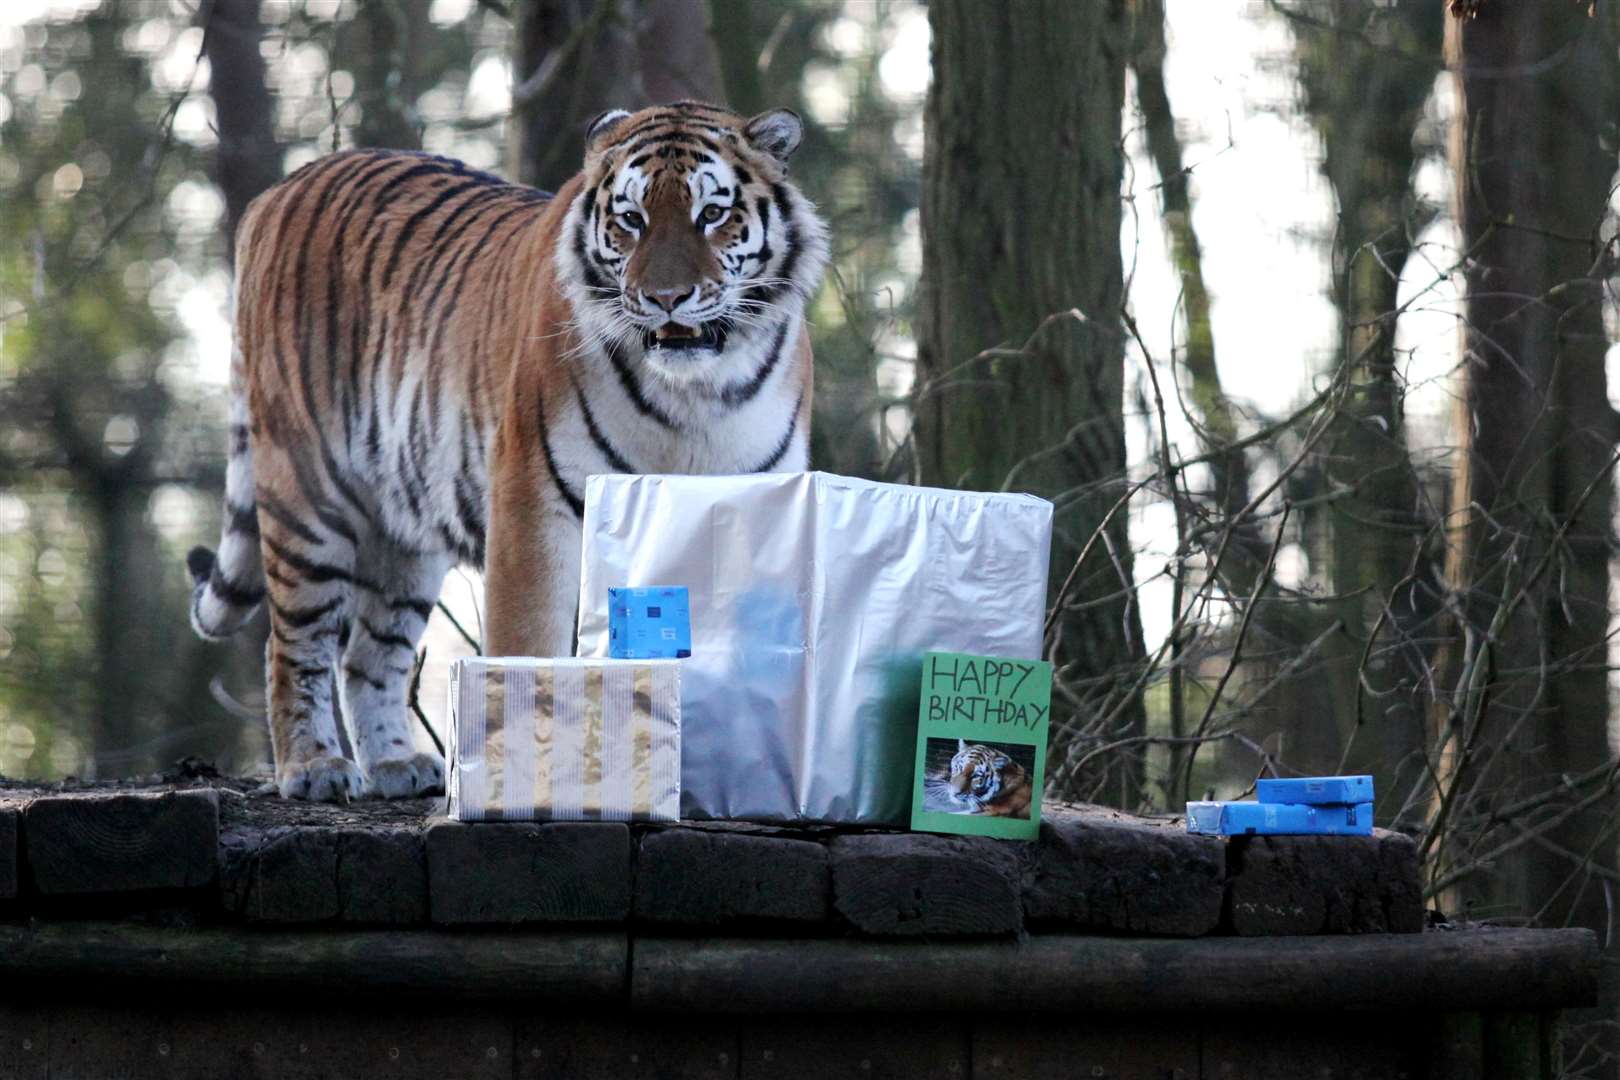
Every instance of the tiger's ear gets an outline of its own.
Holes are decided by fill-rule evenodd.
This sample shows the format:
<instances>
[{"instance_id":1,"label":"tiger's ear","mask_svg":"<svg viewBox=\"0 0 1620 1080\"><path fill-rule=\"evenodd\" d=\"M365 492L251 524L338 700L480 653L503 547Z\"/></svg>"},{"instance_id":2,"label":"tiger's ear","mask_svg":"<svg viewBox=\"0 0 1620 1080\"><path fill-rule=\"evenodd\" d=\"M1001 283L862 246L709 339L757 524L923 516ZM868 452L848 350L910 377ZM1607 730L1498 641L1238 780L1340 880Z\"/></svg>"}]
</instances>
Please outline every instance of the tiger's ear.
<instances>
[{"instance_id":1,"label":"tiger's ear","mask_svg":"<svg viewBox=\"0 0 1620 1080\"><path fill-rule=\"evenodd\" d=\"M743 133L748 142L755 148L769 154L784 164L799 145L803 134L803 123L798 114L788 109L776 109L759 114L747 122L743 129Z\"/></svg>"},{"instance_id":2,"label":"tiger's ear","mask_svg":"<svg viewBox=\"0 0 1620 1080\"><path fill-rule=\"evenodd\" d=\"M958 753L965 753L967 748L964 740L959 737L958 744Z\"/></svg>"},{"instance_id":3,"label":"tiger's ear","mask_svg":"<svg viewBox=\"0 0 1620 1080\"><path fill-rule=\"evenodd\" d=\"M585 145L587 153L597 150L597 141L610 132L622 120L632 115L627 111L622 109L610 109L598 115L587 126L585 134Z\"/></svg>"},{"instance_id":4,"label":"tiger's ear","mask_svg":"<svg viewBox=\"0 0 1620 1080\"><path fill-rule=\"evenodd\" d=\"M999 771L1007 767L1009 763L1009 759L1006 756L998 754L994 759L992 764L993 768Z\"/></svg>"}]
</instances>

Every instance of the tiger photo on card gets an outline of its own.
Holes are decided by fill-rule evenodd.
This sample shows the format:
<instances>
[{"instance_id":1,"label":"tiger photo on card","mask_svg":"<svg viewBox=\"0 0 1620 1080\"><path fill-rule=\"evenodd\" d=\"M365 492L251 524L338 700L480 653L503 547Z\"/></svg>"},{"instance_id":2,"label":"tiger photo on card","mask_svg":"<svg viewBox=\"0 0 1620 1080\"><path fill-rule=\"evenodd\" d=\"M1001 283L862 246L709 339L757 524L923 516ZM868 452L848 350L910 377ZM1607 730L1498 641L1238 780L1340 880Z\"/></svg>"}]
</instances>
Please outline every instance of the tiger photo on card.
<instances>
[{"instance_id":1,"label":"tiger photo on card","mask_svg":"<svg viewBox=\"0 0 1620 1080\"><path fill-rule=\"evenodd\" d=\"M911 826L914 830L985 835L1014 839L1034 839L1038 833L1050 707L1051 665L1045 661L931 652L923 657Z\"/></svg>"},{"instance_id":2,"label":"tiger photo on card","mask_svg":"<svg viewBox=\"0 0 1620 1080\"><path fill-rule=\"evenodd\" d=\"M1032 802L1035 748L1029 744L988 742L969 744L965 739L929 738L926 746L924 784L924 810L930 812L1029 819Z\"/></svg>"}]
</instances>

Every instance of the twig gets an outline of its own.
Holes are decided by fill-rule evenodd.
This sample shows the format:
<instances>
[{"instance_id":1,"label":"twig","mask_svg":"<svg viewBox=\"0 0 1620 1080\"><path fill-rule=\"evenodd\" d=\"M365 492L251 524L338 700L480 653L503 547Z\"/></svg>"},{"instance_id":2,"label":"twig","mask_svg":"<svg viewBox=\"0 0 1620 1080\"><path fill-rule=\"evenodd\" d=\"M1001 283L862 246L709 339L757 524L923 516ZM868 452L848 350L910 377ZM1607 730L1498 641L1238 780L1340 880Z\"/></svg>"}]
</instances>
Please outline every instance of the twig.
<instances>
[{"instance_id":1,"label":"twig","mask_svg":"<svg viewBox=\"0 0 1620 1080\"><path fill-rule=\"evenodd\" d=\"M474 651L478 655L482 655L482 648L480 642L469 633L456 618L445 603L441 600L436 602L437 609L441 612L463 639Z\"/></svg>"},{"instance_id":2,"label":"twig","mask_svg":"<svg viewBox=\"0 0 1620 1080\"><path fill-rule=\"evenodd\" d=\"M408 694L409 706L434 745L441 758L445 756L445 748L440 738L429 722L419 703L419 691L421 675L424 668L427 655L427 649L425 645L416 656L412 671Z\"/></svg>"}]
</instances>

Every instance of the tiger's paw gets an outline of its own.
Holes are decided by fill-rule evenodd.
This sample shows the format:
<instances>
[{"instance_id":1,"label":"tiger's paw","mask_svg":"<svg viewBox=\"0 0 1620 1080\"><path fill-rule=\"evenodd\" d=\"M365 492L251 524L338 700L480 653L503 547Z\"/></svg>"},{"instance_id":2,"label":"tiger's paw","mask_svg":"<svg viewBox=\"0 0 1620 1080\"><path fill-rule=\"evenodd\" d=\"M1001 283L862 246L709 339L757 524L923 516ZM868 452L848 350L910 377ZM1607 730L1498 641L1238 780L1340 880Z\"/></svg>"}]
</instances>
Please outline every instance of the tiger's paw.
<instances>
[{"instance_id":1,"label":"tiger's paw","mask_svg":"<svg viewBox=\"0 0 1620 1080\"><path fill-rule=\"evenodd\" d=\"M373 764L369 770L370 792L381 798L404 798L444 793L444 766L438 755L431 753L417 753L407 758L382 760Z\"/></svg>"},{"instance_id":2,"label":"tiger's paw","mask_svg":"<svg viewBox=\"0 0 1620 1080\"><path fill-rule=\"evenodd\" d=\"M281 770L278 779L278 787L282 797L327 802L347 802L366 793L366 784L364 776L355 764L342 757L322 757L303 762L291 763Z\"/></svg>"}]
</instances>

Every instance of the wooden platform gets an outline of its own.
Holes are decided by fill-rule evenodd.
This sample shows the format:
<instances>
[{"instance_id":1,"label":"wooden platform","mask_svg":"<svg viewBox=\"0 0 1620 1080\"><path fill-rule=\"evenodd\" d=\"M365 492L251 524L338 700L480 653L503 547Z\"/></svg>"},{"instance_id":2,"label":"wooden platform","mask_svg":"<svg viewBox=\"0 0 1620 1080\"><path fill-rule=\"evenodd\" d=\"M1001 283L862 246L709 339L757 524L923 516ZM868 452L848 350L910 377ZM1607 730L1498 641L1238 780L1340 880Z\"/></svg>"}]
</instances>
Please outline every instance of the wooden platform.
<instances>
[{"instance_id":1,"label":"wooden platform","mask_svg":"<svg viewBox=\"0 0 1620 1080\"><path fill-rule=\"evenodd\" d=\"M9 990L25 984L28 993L134 993L161 984L166 994L230 1000L293 993L305 1000L368 998L602 1007L611 1012L714 1014L807 1013L1084 1013L1187 1012L1204 1015L1264 1012L1281 1016L1340 1011L1427 1012L1441 1002L1451 1011L1536 1011L1594 1004L1599 956L1592 931L1487 929L1357 937L1169 940L1039 934L1012 941L878 942L856 939L663 937L612 931L261 930L221 927L162 928L122 922L74 921L0 927L0 960Z\"/></svg>"},{"instance_id":2,"label":"wooden platform","mask_svg":"<svg viewBox=\"0 0 1620 1080\"><path fill-rule=\"evenodd\" d=\"M0 791L0 1077L435 1077L868 1077L1362 1078L1525 1080L1556 1075L1558 1011L1595 1001L1599 950L1588 930L1423 930L1414 848L1406 837L1225 841L1187 835L1178 823L1079 807L1052 813L1034 845L881 831L704 824L652 827L606 823L461 825L435 817L434 801L315 806L256 795L238 781L202 781L164 787Z\"/></svg>"},{"instance_id":3,"label":"wooden platform","mask_svg":"<svg viewBox=\"0 0 1620 1080\"><path fill-rule=\"evenodd\" d=\"M1519 1080L1554 1076L1557 1009L1595 1001L1598 952L1590 931L1480 930L1358 937L1170 940L1033 935L1021 941L955 943L641 937L618 932L163 929L120 923L54 923L0 930L0 1077L502 1077L1076 1077L1295 1080L1342 1077Z\"/></svg>"},{"instance_id":4,"label":"wooden platform","mask_svg":"<svg viewBox=\"0 0 1620 1080\"><path fill-rule=\"evenodd\" d=\"M496 926L610 924L711 932L938 939L1067 930L1172 937L1416 933L1424 925L1415 845L1403 835L1223 839L1188 834L1179 820L1138 818L1095 807L1051 808L1035 844L868 829L701 823L661 826L598 822L461 824L436 816L438 800L315 805L252 793L246 782L216 781L164 787L67 790L0 788L0 906L14 915L105 916L162 907L188 911L196 920L276 926Z\"/></svg>"}]
</instances>

